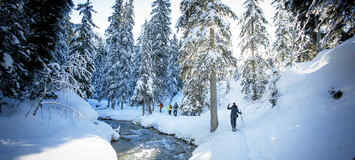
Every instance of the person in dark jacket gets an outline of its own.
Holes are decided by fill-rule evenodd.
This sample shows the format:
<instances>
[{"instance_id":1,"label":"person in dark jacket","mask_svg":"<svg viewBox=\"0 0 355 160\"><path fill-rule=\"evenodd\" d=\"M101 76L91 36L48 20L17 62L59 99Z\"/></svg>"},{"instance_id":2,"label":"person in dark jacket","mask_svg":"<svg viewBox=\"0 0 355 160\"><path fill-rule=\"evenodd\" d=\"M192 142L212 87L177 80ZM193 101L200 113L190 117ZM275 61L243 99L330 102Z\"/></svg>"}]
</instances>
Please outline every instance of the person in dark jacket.
<instances>
[{"instance_id":1,"label":"person in dark jacket","mask_svg":"<svg viewBox=\"0 0 355 160\"><path fill-rule=\"evenodd\" d=\"M238 114L242 114L242 111L241 113L238 107L235 103L235 101L231 107L229 107L229 104L227 108L229 110L231 110L231 121L232 131L235 132L236 130L236 121L238 117Z\"/></svg>"},{"instance_id":2,"label":"person in dark jacket","mask_svg":"<svg viewBox=\"0 0 355 160\"><path fill-rule=\"evenodd\" d=\"M178 104L176 102L174 106L174 111L173 112L174 116L177 116Z\"/></svg>"}]
</instances>

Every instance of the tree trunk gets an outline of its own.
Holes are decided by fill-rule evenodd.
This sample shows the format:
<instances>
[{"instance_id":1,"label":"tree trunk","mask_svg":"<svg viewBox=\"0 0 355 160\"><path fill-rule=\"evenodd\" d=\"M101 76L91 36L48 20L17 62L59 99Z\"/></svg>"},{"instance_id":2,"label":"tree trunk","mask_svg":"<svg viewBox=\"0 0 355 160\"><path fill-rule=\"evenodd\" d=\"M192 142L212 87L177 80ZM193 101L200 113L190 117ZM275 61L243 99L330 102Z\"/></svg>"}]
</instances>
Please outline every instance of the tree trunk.
<instances>
[{"instance_id":1,"label":"tree trunk","mask_svg":"<svg viewBox=\"0 0 355 160\"><path fill-rule=\"evenodd\" d=\"M151 101L148 105L148 108L149 114L152 114L152 105Z\"/></svg>"},{"instance_id":2,"label":"tree trunk","mask_svg":"<svg viewBox=\"0 0 355 160\"><path fill-rule=\"evenodd\" d=\"M121 104L121 110L123 110L123 102L122 100L120 106Z\"/></svg>"},{"instance_id":3,"label":"tree trunk","mask_svg":"<svg viewBox=\"0 0 355 160\"><path fill-rule=\"evenodd\" d=\"M145 112L145 101L143 101L142 108L142 116L144 116Z\"/></svg>"},{"instance_id":4,"label":"tree trunk","mask_svg":"<svg viewBox=\"0 0 355 160\"><path fill-rule=\"evenodd\" d=\"M255 50L256 48L254 43L252 40L251 45L251 51L253 59L252 64L252 71L251 71L253 75L252 78L254 81L252 85L253 85L252 88L252 99L255 100L257 99L258 95L257 96L256 75L256 61ZM254 32L254 24L252 21L251 27L252 27L251 31Z\"/></svg>"},{"instance_id":5,"label":"tree trunk","mask_svg":"<svg viewBox=\"0 0 355 160\"><path fill-rule=\"evenodd\" d=\"M110 102L110 99L108 97L107 108L111 107L109 105Z\"/></svg>"},{"instance_id":6,"label":"tree trunk","mask_svg":"<svg viewBox=\"0 0 355 160\"><path fill-rule=\"evenodd\" d=\"M210 81L210 111L211 117L210 121L211 127L210 132L215 132L218 127L217 107L217 89L216 82L217 80L215 71L213 70L211 74Z\"/></svg>"}]
</instances>

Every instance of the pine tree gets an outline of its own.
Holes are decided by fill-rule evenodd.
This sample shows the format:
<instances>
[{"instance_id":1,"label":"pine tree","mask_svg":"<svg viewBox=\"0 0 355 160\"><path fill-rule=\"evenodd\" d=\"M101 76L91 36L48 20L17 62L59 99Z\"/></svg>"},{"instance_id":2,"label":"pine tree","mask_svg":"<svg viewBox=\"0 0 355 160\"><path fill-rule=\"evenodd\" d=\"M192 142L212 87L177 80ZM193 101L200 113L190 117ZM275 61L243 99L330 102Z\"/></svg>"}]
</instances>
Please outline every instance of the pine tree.
<instances>
[{"instance_id":1,"label":"pine tree","mask_svg":"<svg viewBox=\"0 0 355 160\"><path fill-rule=\"evenodd\" d=\"M150 23L152 28L152 32L153 32L152 36L154 43L152 47L154 55L153 56L153 71L156 75L153 81L154 85L154 98L155 102L161 102L167 95L167 71L166 72L168 61L168 57L167 53L168 53L169 42L171 31L170 26L171 22L170 18L171 12L170 6L171 6L170 0L154 0L152 7L151 18Z\"/></svg>"},{"instance_id":2,"label":"pine tree","mask_svg":"<svg viewBox=\"0 0 355 160\"><path fill-rule=\"evenodd\" d=\"M277 82L278 82L280 78L280 74L278 68L275 64L275 60L271 59L268 59L269 69L270 67L271 73L269 83L269 88L268 88L270 91L269 101L272 105L272 107L275 107L277 104L278 100L280 96L280 94L279 90L277 86Z\"/></svg>"},{"instance_id":3,"label":"pine tree","mask_svg":"<svg viewBox=\"0 0 355 160\"><path fill-rule=\"evenodd\" d=\"M94 87L95 91L93 97L99 99L103 98L101 96L100 98L100 93L103 92L104 76L104 70L106 66L105 65L105 60L107 56L107 51L106 53L104 41L100 38L99 38L97 43L97 47L96 55L94 61L96 71L93 73L92 83Z\"/></svg>"},{"instance_id":4,"label":"pine tree","mask_svg":"<svg viewBox=\"0 0 355 160\"><path fill-rule=\"evenodd\" d=\"M273 49L276 53L276 57L277 61L282 65L280 66L291 66L294 62L295 57L294 56L294 51L292 45L294 45L292 42L293 38L292 33L289 31L293 28L291 27L292 17L286 9L284 5L283 0L279 1L280 0L274 0L273 2L276 12L273 18L276 29L275 31L276 39L273 44Z\"/></svg>"},{"instance_id":5,"label":"pine tree","mask_svg":"<svg viewBox=\"0 0 355 160\"><path fill-rule=\"evenodd\" d=\"M191 77L199 76L199 80L208 80L210 86L211 132L213 132L218 128L217 105L217 88L216 86L218 81L226 78L226 76L230 73L230 69L234 68L236 60L232 57L231 50L231 35L229 23L225 18L230 17L234 18L236 17L229 7L225 5L219 0L185 0L181 2L181 7L180 7L182 14L178 22L178 27L183 30L183 41L182 50L184 53L182 62L183 68L189 68L186 74L191 74ZM188 84L183 85L188 88ZM190 98L194 96L186 96ZM194 99L189 100L193 101Z\"/></svg>"},{"instance_id":6,"label":"pine tree","mask_svg":"<svg viewBox=\"0 0 355 160\"><path fill-rule=\"evenodd\" d=\"M30 57L32 53L28 50L26 50L27 47L26 43L30 29L27 18L24 14L24 0L20 0L16 1L0 1L0 36L0 63L0 80L1 78L0 84L2 95L10 97L19 98L27 94L28 90L27 86L31 86L31 82L26 82L25 79L34 80L34 75L30 74L33 70L27 65L27 63L35 60L31 59L26 60L26 57ZM23 71L20 70L21 65L23 65Z\"/></svg>"},{"instance_id":7,"label":"pine tree","mask_svg":"<svg viewBox=\"0 0 355 160\"><path fill-rule=\"evenodd\" d=\"M141 26L141 31L137 40L137 43L135 47L135 53L132 58L132 63L135 65L131 66L132 68L132 72L133 80L131 80L135 83L133 84L134 92L130 100L132 104L138 104L139 100L137 99L135 91L136 89L137 83L140 78L140 68L142 64L142 56L144 41L145 26L147 25L147 22L145 22L145 24Z\"/></svg>"},{"instance_id":8,"label":"pine tree","mask_svg":"<svg viewBox=\"0 0 355 160\"><path fill-rule=\"evenodd\" d=\"M240 19L241 31L240 35L241 37L241 43L240 43L242 55L246 57L245 61L242 65L242 72L241 79L242 91L246 96L248 98L255 100L260 99L263 95L265 91L267 82L267 77L266 73L267 67L267 62L265 61L265 57L262 53L262 50L266 50L266 49L269 44L268 35L265 26L268 23L264 16L262 10L259 6L259 0L247 0L243 3L246 9L241 20Z\"/></svg>"},{"instance_id":9,"label":"pine tree","mask_svg":"<svg viewBox=\"0 0 355 160\"><path fill-rule=\"evenodd\" d=\"M283 2L289 11L290 10L296 17L298 25L303 27L299 30L303 35L299 41L301 43L307 42L307 44L300 44L305 47L304 50L307 49L307 52L303 52L299 57L298 61L306 61L310 60L317 55L320 50L324 48L334 47L347 39L352 37L355 33L354 17L355 7L355 2L351 0L338 1L330 0L304 1L298 0L289 0Z\"/></svg>"},{"instance_id":10,"label":"pine tree","mask_svg":"<svg viewBox=\"0 0 355 160\"><path fill-rule=\"evenodd\" d=\"M170 40L169 51L169 57L167 67L167 75L168 79L167 84L167 88L169 95L169 97L174 97L182 88L183 84L182 80L180 76L180 71L181 71L179 62L180 54L180 45L176 35L174 35L172 40Z\"/></svg>"},{"instance_id":11,"label":"pine tree","mask_svg":"<svg viewBox=\"0 0 355 160\"><path fill-rule=\"evenodd\" d=\"M123 28L122 37L123 37L122 41L122 45L124 49L123 53L127 55L126 60L126 64L125 68L129 69L127 71L123 70L120 75L127 75L124 77L122 77L121 85L122 87L120 94L119 100L121 103L121 109L123 109L123 102L128 102L132 96L133 95L135 82L134 81L134 76L132 68L133 65L134 48L133 27L135 23L134 20L134 12L133 0L128 0L125 4L123 16Z\"/></svg>"},{"instance_id":12,"label":"pine tree","mask_svg":"<svg viewBox=\"0 0 355 160\"><path fill-rule=\"evenodd\" d=\"M104 95L104 96L108 98L109 102L109 107L115 108L116 100L118 93L118 87L119 71L116 65L118 64L120 57L120 46L122 37L122 33L123 19L123 1L121 0L116 0L114 6L111 8L113 8L113 12L112 16L109 17L109 20L110 24L105 33L107 38L106 40L107 46L106 50L107 50L108 55L106 63L106 66L105 73L107 73L104 87L105 88Z\"/></svg>"},{"instance_id":13,"label":"pine tree","mask_svg":"<svg viewBox=\"0 0 355 160\"><path fill-rule=\"evenodd\" d=\"M142 104L142 108L143 114L144 115L146 108L146 104L150 113L152 113L152 105L154 96L153 87L153 81L155 73L153 71L153 57L152 46L153 42L151 39L151 29L150 24L146 21L143 27L143 32L142 32L140 37L142 38L142 45L139 52L141 64L145 64L139 66L139 76L132 99L136 102Z\"/></svg>"},{"instance_id":14,"label":"pine tree","mask_svg":"<svg viewBox=\"0 0 355 160\"><path fill-rule=\"evenodd\" d=\"M132 32L134 23L133 16L133 0L131 0L124 4L122 0L116 0L114 7L113 5L114 12L112 16L108 19L111 23L109 27L106 32L108 37L107 41L108 47L108 52L112 66L110 66L107 83L108 85L109 83L107 96L108 95L109 99L113 101L113 107L118 101L123 109L123 104L129 100L133 93L133 80L131 67L132 65L132 56L134 53L134 45L133 34Z\"/></svg>"},{"instance_id":15,"label":"pine tree","mask_svg":"<svg viewBox=\"0 0 355 160\"><path fill-rule=\"evenodd\" d=\"M72 1L68 0L52 2L42 0L34 1L15 0L13 1L0 1L0 41L0 55L1 59L0 72L0 84L1 94L8 97L22 99L29 99L55 97L56 88L51 85L57 81L57 67L52 67L51 63L57 63L56 55L60 52L57 47L61 37L62 30L61 25L64 19L70 10L72 5Z\"/></svg>"},{"instance_id":16,"label":"pine tree","mask_svg":"<svg viewBox=\"0 0 355 160\"><path fill-rule=\"evenodd\" d=\"M92 75L95 70L94 62L94 58L96 54L96 47L93 42L94 38L97 38L94 32L93 33L93 28L97 26L92 22L92 13L94 12L92 4L89 0L86 3L80 4L76 8L82 16L81 24L74 30L75 36L70 43L70 53L67 70L69 71L70 75L70 81L78 95L85 99L90 98L93 94L94 91L91 83L92 79Z\"/></svg>"}]
</instances>

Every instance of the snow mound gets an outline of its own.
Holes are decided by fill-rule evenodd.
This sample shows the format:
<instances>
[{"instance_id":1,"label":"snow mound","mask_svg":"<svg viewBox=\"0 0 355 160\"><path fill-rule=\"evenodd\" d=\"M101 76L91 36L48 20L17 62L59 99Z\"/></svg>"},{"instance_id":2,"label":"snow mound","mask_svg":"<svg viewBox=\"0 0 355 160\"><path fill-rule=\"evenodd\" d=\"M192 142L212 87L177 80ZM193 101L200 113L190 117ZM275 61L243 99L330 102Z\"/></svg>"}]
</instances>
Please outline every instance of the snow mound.
<instances>
[{"instance_id":1,"label":"snow mound","mask_svg":"<svg viewBox=\"0 0 355 160\"><path fill-rule=\"evenodd\" d=\"M116 154L110 143L111 139L120 137L110 126L103 122L97 120L98 113L92 109L88 103L70 90L58 91L58 99L54 100L44 100L42 108L40 108L35 116L33 116L34 111L39 105L38 101L28 101L19 103L14 107L7 107L10 109L4 109L5 113L0 113L0 159L9 160L15 159L26 160L51 160L74 159L84 159L88 160L95 159L117 160Z\"/></svg>"},{"instance_id":2,"label":"snow mound","mask_svg":"<svg viewBox=\"0 0 355 160\"><path fill-rule=\"evenodd\" d=\"M68 89L60 91L57 93L58 97L56 100L48 101L46 102L59 102L61 103L56 103L53 105L58 105L63 108L67 108L68 109L73 111L71 112L77 113L80 119L85 120L96 120L98 117L98 113L94 110L92 109L90 104L75 93L71 90ZM48 104L46 105L50 105L52 104Z\"/></svg>"}]
</instances>

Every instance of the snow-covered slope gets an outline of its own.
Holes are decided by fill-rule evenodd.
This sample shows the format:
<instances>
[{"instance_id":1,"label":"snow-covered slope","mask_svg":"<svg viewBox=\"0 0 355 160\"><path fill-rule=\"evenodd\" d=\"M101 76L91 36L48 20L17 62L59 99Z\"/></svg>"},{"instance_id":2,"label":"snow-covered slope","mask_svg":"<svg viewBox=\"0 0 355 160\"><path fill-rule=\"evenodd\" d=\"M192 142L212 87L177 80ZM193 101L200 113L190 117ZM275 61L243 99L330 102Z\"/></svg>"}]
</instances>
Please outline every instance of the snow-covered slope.
<instances>
[{"instance_id":1,"label":"snow-covered slope","mask_svg":"<svg viewBox=\"0 0 355 160\"><path fill-rule=\"evenodd\" d=\"M220 102L229 102L236 101L244 111L244 121L242 130L235 135L231 136L227 133L224 137L229 140L222 144L223 138L219 135L209 141L208 144L203 144L195 151L195 155L193 159L236 159L232 157L239 157L242 159L269 159L278 160L321 159L325 160L338 159L352 159L355 155L355 129L354 125L355 103L355 38L352 38L336 48L322 52L318 56L314 61L298 65L295 69L283 73L279 85L282 94L278 106L271 110L268 103L258 103L252 104L248 103L242 99L239 90L238 84L234 84L234 93L224 96L227 98ZM337 88L343 91L343 97L338 100L332 99L328 92L331 87ZM233 148L220 151L219 146L222 147L227 146ZM205 154L210 155L209 158L203 158Z\"/></svg>"},{"instance_id":2,"label":"snow-covered slope","mask_svg":"<svg viewBox=\"0 0 355 160\"><path fill-rule=\"evenodd\" d=\"M155 114L141 120L144 125L150 125L169 133L177 133L177 136L194 138L199 146L191 159L195 160L199 159L206 160L248 159L253 160L267 159L278 160L320 159L324 160L341 159L352 159L355 155L355 129L354 125L355 103L355 38L351 38L335 49L323 51L314 61L297 65L296 67L283 73L279 85L282 93L278 106L273 109L266 100L253 103L246 101L240 93L240 87L239 82L231 82L231 92L226 94L221 84L219 94L219 119L220 125L216 133L209 135L209 116L208 112L197 118L193 117L184 117L172 118L165 115ZM237 124L241 130L236 133L231 132L229 121L229 113L226 109L227 103L237 102L243 113L243 122L240 118ZM332 86L343 91L343 97L338 100L333 99L327 92Z\"/></svg>"},{"instance_id":3,"label":"snow-covered slope","mask_svg":"<svg viewBox=\"0 0 355 160\"><path fill-rule=\"evenodd\" d=\"M34 108L39 104L33 101L20 103L19 106L12 109L4 108L5 112L0 114L0 160L50 160L77 159L94 160L98 159L113 160L117 159L116 154L110 144L111 139L114 133L111 127L103 122L97 121L98 114L93 110L87 102L71 91L67 90L58 93L59 97L56 101L45 100L42 110L38 111L37 116L32 115Z\"/></svg>"}]
</instances>

